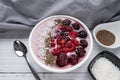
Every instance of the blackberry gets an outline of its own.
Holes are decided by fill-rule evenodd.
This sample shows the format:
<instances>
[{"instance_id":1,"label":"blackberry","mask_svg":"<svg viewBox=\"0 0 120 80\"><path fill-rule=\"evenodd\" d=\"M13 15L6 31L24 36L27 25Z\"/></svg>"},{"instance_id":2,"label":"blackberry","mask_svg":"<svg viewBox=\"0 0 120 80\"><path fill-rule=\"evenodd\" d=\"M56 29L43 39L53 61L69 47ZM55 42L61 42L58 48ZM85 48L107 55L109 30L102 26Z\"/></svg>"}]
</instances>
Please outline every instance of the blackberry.
<instances>
[{"instance_id":1,"label":"blackberry","mask_svg":"<svg viewBox=\"0 0 120 80\"><path fill-rule=\"evenodd\" d=\"M78 63L79 57L78 59L77 55L74 54L70 56L68 60L71 65L74 65Z\"/></svg>"},{"instance_id":2,"label":"blackberry","mask_svg":"<svg viewBox=\"0 0 120 80\"><path fill-rule=\"evenodd\" d=\"M73 23L72 25L73 29L78 30L79 30L80 26L80 24L78 23Z\"/></svg>"},{"instance_id":3,"label":"blackberry","mask_svg":"<svg viewBox=\"0 0 120 80\"><path fill-rule=\"evenodd\" d=\"M86 51L85 52L84 48L80 48L80 47L76 49L75 52L76 53L78 57L83 57L85 55Z\"/></svg>"},{"instance_id":4,"label":"blackberry","mask_svg":"<svg viewBox=\"0 0 120 80\"><path fill-rule=\"evenodd\" d=\"M88 46L88 42L85 40L80 40L80 43L83 48L86 48Z\"/></svg>"},{"instance_id":5,"label":"blackberry","mask_svg":"<svg viewBox=\"0 0 120 80\"><path fill-rule=\"evenodd\" d=\"M72 22L68 19L64 19L66 20L63 20L62 24L66 26L69 26L71 23Z\"/></svg>"},{"instance_id":6,"label":"blackberry","mask_svg":"<svg viewBox=\"0 0 120 80\"><path fill-rule=\"evenodd\" d=\"M56 63L59 67L63 67L67 65L68 63L68 56L66 54L62 53L60 53L57 57Z\"/></svg>"},{"instance_id":7,"label":"blackberry","mask_svg":"<svg viewBox=\"0 0 120 80\"><path fill-rule=\"evenodd\" d=\"M82 38L86 38L87 36L87 32L83 30L79 32L78 33L78 37Z\"/></svg>"}]
</instances>

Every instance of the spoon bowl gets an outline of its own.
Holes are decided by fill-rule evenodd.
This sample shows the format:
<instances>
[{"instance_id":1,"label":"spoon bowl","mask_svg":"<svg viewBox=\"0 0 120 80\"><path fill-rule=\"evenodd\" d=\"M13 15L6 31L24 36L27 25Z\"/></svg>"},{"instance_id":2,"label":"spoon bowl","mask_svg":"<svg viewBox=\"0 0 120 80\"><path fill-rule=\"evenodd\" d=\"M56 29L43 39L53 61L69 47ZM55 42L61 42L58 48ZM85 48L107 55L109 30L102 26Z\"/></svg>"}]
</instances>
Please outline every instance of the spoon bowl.
<instances>
[{"instance_id":1,"label":"spoon bowl","mask_svg":"<svg viewBox=\"0 0 120 80\"><path fill-rule=\"evenodd\" d=\"M107 23L101 24L95 27L93 31L93 34L94 38L99 45L106 48L111 48L112 49L116 48L120 46L120 21L116 21L116 22ZM101 31L102 30L106 30L112 33L115 37L115 41L112 45L108 46L104 45L105 44L100 43L96 37L97 32Z\"/></svg>"},{"instance_id":2,"label":"spoon bowl","mask_svg":"<svg viewBox=\"0 0 120 80\"><path fill-rule=\"evenodd\" d=\"M17 56L21 57L27 54L27 49L25 45L21 42L17 40L14 42L14 49Z\"/></svg>"}]
</instances>

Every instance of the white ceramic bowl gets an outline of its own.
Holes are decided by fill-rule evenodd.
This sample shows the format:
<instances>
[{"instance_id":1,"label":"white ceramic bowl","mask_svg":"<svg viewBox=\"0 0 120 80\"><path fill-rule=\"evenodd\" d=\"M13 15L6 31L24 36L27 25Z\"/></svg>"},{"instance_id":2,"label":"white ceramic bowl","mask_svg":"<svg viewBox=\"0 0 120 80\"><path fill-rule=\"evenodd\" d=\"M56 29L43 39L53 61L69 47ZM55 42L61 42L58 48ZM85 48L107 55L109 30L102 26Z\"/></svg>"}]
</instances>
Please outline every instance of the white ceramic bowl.
<instances>
[{"instance_id":1,"label":"white ceramic bowl","mask_svg":"<svg viewBox=\"0 0 120 80\"><path fill-rule=\"evenodd\" d=\"M51 16L44 19L37 24L33 29L30 34L29 39L29 44L30 52L32 56L39 66L49 71L58 73L69 72L81 66L81 64L82 66L84 62L85 63L89 56L90 56L93 45L93 40L90 32L86 25L81 21L73 17L64 15L54 15L56 16ZM40 61L39 56L41 55L35 54L38 52L35 52L33 48L37 49L36 50L40 47L39 46L37 43L38 38L40 33L42 33L42 31L41 31L38 33L35 32L40 29L39 25L43 23L47 20L55 18L62 18L60 17L65 18L67 18L72 19L80 23L87 32L88 34L89 40L89 44L88 42L89 46L86 52L86 55L83 60L74 66L69 68L61 69L51 67L47 65ZM33 38L35 38L34 41L35 39L34 43L32 41ZM37 45L33 47L32 43L33 44L34 44ZM33 36L35 33L36 35L33 37Z\"/></svg>"},{"instance_id":2,"label":"white ceramic bowl","mask_svg":"<svg viewBox=\"0 0 120 80\"><path fill-rule=\"evenodd\" d=\"M117 22L104 23L99 25L94 28L93 33L94 38L97 43L101 46L105 48L112 49L120 47L120 21L115 21ZM112 45L108 46L104 45L105 44L100 43L96 37L97 32L101 31L99 30L106 30L112 33L112 35L113 33L115 37L115 41Z\"/></svg>"}]
</instances>

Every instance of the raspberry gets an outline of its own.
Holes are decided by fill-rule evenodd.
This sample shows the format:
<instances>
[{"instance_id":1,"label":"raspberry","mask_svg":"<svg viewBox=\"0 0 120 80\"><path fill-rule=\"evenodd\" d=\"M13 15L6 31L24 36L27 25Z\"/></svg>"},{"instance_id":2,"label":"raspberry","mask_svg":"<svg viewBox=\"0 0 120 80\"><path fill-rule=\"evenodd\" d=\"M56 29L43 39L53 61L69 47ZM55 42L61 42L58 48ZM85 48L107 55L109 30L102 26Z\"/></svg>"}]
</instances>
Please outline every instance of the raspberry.
<instances>
[{"instance_id":1,"label":"raspberry","mask_svg":"<svg viewBox=\"0 0 120 80\"><path fill-rule=\"evenodd\" d=\"M69 59L68 59L70 64L73 65L77 64L79 59L77 56L77 55L74 54L70 56Z\"/></svg>"},{"instance_id":2,"label":"raspberry","mask_svg":"<svg viewBox=\"0 0 120 80\"><path fill-rule=\"evenodd\" d=\"M62 24L66 26L69 26L71 23L72 22L68 19L64 19L66 20L63 20Z\"/></svg>"},{"instance_id":3,"label":"raspberry","mask_svg":"<svg viewBox=\"0 0 120 80\"><path fill-rule=\"evenodd\" d=\"M61 37L60 34L56 34L56 37L59 38Z\"/></svg>"},{"instance_id":4,"label":"raspberry","mask_svg":"<svg viewBox=\"0 0 120 80\"><path fill-rule=\"evenodd\" d=\"M59 24L58 29L63 30L65 29L65 26L64 25L60 25Z\"/></svg>"},{"instance_id":5,"label":"raspberry","mask_svg":"<svg viewBox=\"0 0 120 80\"><path fill-rule=\"evenodd\" d=\"M79 30L80 26L80 24L76 22L77 23L73 23L72 25L73 29L78 30Z\"/></svg>"},{"instance_id":6,"label":"raspberry","mask_svg":"<svg viewBox=\"0 0 120 80\"><path fill-rule=\"evenodd\" d=\"M63 47L62 50L63 53L67 53L69 49L65 47Z\"/></svg>"},{"instance_id":7,"label":"raspberry","mask_svg":"<svg viewBox=\"0 0 120 80\"><path fill-rule=\"evenodd\" d=\"M71 48L69 48L69 52L71 52L75 51L75 47L76 48L73 44Z\"/></svg>"},{"instance_id":8,"label":"raspberry","mask_svg":"<svg viewBox=\"0 0 120 80\"><path fill-rule=\"evenodd\" d=\"M55 41L54 38L50 38L52 39L49 41L54 42Z\"/></svg>"},{"instance_id":9,"label":"raspberry","mask_svg":"<svg viewBox=\"0 0 120 80\"><path fill-rule=\"evenodd\" d=\"M66 29L66 31L70 32L74 30L69 26L68 26L64 29Z\"/></svg>"},{"instance_id":10,"label":"raspberry","mask_svg":"<svg viewBox=\"0 0 120 80\"><path fill-rule=\"evenodd\" d=\"M68 41L65 45L65 47L71 48L73 44L71 41Z\"/></svg>"},{"instance_id":11,"label":"raspberry","mask_svg":"<svg viewBox=\"0 0 120 80\"><path fill-rule=\"evenodd\" d=\"M75 50L76 46L70 41L68 41L65 45L66 48L68 48L68 52L73 52Z\"/></svg>"},{"instance_id":12,"label":"raspberry","mask_svg":"<svg viewBox=\"0 0 120 80\"><path fill-rule=\"evenodd\" d=\"M60 44L63 45L67 42L66 41L65 39L61 39Z\"/></svg>"},{"instance_id":13,"label":"raspberry","mask_svg":"<svg viewBox=\"0 0 120 80\"><path fill-rule=\"evenodd\" d=\"M82 48L77 48L75 52L76 53L78 57L83 57L85 55L86 51Z\"/></svg>"},{"instance_id":14,"label":"raspberry","mask_svg":"<svg viewBox=\"0 0 120 80\"><path fill-rule=\"evenodd\" d=\"M56 63L59 67L63 67L67 65L68 63L68 56L66 54L62 53L61 53L57 56Z\"/></svg>"},{"instance_id":15,"label":"raspberry","mask_svg":"<svg viewBox=\"0 0 120 80\"><path fill-rule=\"evenodd\" d=\"M56 56L59 54L60 54L61 50L60 52L60 49L56 48L57 49L53 49L52 52L53 55Z\"/></svg>"},{"instance_id":16,"label":"raspberry","mask_svg":"<svg viewBox=\"0 0 120 80\"><path fill-rule=\"evenodd\" d=\"M75 39L71 39L72 42L77 46L81 45L80 44L80 42L79 41Z\"/></svg>"},{"instance_id":17,"label":"raspberry","mask_svg":"<svg viewBox=\"0 0 120 80\"><path fill-rule=\"evenodd\" d=\"M69 32L69 36L72 38L76 38L78 35L79 34L75 31L71 31L73 32Z\"/></svg>"},{"instance_id":18,"label":"raspberry","mask_svg":"<svg viewBox=\"0 0 120 80\"><path fill-rule=\"evenodd\" d=\"M79 32L78 31L78 36L81 38L86 38L87 36L87 32L83 30Z\"/></svg>"},{"instance_id":19,"label":"raspberry","mask_svg":"<svg viewBox=\"0 0 120 80\"><path fill-rule=\"evenodd\" d=\"M88 46L88 42L85 40L80 40L80 43L83 48L86 48Z\"/></svg>"},{"instance_id":20,"label":"raspberry","mask_svg":"<svg viewBox=\"0 0 120 80\"><path fill-rule=\"evenodd\" d=\"M55 47L55 43L50 43L51 45L51 47Z\"/></svg>"},{"instance_id":21,"label":"raspberry","mask_svg":"<svg viewBox=\"0 0 120 80\"><path fill-rule=\"evenodd\" d=\"M59 44L61 44L61 39L59 37L57 40L57 44L61 45Z\"/></svg>"},{"instance_id":22,"label":"raspberry","mask_svg":"<svg viewBox=\"0 0 120 80\"><path fill-rule=\"evenodd\" d=\"M63 47L61 45L57 45L57 49L61 49Z\"/></svg>"}]
</instances>

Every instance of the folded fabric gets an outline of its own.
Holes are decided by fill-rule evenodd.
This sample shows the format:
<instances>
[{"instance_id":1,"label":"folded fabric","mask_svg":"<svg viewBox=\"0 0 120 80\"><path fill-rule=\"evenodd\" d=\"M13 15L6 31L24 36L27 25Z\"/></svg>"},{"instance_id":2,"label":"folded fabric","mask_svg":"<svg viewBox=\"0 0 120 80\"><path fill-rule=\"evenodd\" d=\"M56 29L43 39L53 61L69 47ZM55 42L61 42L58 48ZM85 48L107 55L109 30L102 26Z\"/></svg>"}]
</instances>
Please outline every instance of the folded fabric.
<instances>
[{"instance_id":1,"label":"folded fabric","mask_svg":"<svg viewBox=\"0 0 120 80\"><path fill-rule=\"evenodd\" d=\"M26 38L28 37L31 30L37 22L46 17L53 15L69 15L77 18L84 22L90 29L94 28L95 26L101 23L104 23L113 21L120 20L120 0L0 0L0 38L17 38L15 37L21 38L25 37Z\"/></svg>"}]
</instances>

